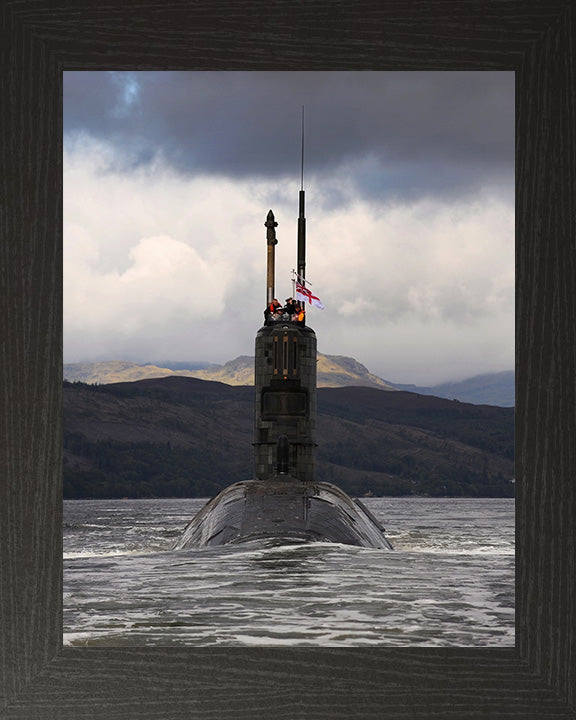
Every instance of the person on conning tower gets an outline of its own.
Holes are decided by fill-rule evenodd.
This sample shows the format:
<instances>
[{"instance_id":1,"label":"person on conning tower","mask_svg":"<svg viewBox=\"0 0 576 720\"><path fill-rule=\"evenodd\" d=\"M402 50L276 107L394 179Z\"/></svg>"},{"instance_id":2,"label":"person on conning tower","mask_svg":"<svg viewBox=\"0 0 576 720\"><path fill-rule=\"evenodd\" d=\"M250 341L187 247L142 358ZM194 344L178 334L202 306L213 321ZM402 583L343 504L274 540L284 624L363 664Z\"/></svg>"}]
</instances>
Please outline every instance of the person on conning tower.
<instances>
[{"instance_id":1,"label":"person on conning tower","mask_svg":"<svg viewBox=\"0 0 576 720\"><path fill-rule=\"evenodd\" d=\"M275 297L270 304L267 306L264 312L265 322L268 323L269 321L277 319L282 312L282 307L279 302Z\"/></svg>"},{"instance_id":2,"label":"person on conning tower","mask_svg":"<svg viewBox=\"0 0 576 720\"><path fill-rule=\"evenodd\" d=\"M305 308L300 302L296 301L294 304L294 321L304 325L305 317Z\"/></svg>"},{"instance_id":3,"label":"person on conning tower","mask_svg":"<svg viewBox=\"0 0 576 720\"><path fill-rule=\"evenodd\" d=\"M295 314L294 299L290 297L286 299L284 308L283 309L283 313L289 315L289 319L293 321L293 315Z\"/></svg>"}]
</instances>

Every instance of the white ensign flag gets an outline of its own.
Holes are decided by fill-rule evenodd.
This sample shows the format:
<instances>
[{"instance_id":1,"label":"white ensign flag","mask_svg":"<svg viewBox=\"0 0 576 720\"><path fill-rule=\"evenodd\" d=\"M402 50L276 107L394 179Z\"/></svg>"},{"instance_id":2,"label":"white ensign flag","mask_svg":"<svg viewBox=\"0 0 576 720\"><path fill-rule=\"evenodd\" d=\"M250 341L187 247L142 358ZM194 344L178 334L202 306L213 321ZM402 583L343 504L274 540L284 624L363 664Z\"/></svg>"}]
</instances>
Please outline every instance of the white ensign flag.
<instances>
[{"instance_id":1,"label":"white ensign flag","mask_svg":"<svg viewBox=\"0 0 576 720\"><path fill-rule=\"evenodd\" d=\"M310 290L303 286L300 282L296 282L296 297L301 300L307 303L315 306L321 309L324 309L324 305L317 296L313 295Z\"/></svg>"}]
</instances>

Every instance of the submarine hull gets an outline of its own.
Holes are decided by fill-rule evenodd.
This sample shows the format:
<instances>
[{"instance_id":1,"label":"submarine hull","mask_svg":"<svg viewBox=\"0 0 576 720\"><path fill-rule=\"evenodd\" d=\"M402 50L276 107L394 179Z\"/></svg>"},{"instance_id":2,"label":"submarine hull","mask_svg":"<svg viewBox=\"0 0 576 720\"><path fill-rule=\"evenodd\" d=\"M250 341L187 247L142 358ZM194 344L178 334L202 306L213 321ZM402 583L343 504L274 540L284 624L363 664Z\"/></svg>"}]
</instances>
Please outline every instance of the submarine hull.
<instances>
[{"instance_id":1,"label":"submarine hull","mask_svg":"<svg viewBox=\"0 0 576 720\"><path fill-rule=\"evenodd\" d=\"M332 542L370 548L393 549L384 535L384 529L378 521L359 500L353 500L336 486L325 482L309 483L298 481L291 477L280 475L265 481L255 480L238 482L228 487L206 504L190 522L174 546L175 550L196 547L215 546L258 539L274 538L288 541L315 542Z\"/></svg>"}]
</instances>

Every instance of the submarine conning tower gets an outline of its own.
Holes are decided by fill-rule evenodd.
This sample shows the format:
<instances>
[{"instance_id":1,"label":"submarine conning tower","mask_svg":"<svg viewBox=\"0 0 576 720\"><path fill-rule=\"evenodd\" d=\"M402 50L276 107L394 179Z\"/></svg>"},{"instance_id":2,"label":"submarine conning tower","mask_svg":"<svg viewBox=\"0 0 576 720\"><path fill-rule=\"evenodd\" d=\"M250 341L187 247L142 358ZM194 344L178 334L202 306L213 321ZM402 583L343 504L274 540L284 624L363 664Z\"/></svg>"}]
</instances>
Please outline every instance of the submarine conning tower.
<instances>
[{"instance_id":1,"label":"submarine conning tower","mask_svg":"<svg viewBox=\"0 0 576 720\"><path fill-rule=\"evenodd\" d=\"M316 375L317 353L316 336L313 330L302 321L286 314L271 316L267 312L265 324L257 333L255 343L255 476L259 481L276 477L278 473L278 454L285 451L283 437L287 438L288 446L287 477L304 482L315 482L314 466L316 419ZM265 225L267 229L267 304L274 300L274 252L277 241L275 231L277 224L270 209ZM298 233L298 269L302 279L305 265L304 223L299 222ZM300 215L304 216L303 199L300 200Z\"/></svg>"},{"instance_id":2,"label":"submarine conning tower","mask_svg":"<svg viewBox=\"0 0 576 720\"><path fill-rule=\"evenodd\" d=\"M392 549L379 522L359 500L353 500L331 482L316 482L314 465L316 418L316 335L299 313L269 308L274 300L274 258L276 241L274 214L270 211L266 219L268 264L267 283L267 307L264 326L257 332L255 344L255 477L250 480L234 482L209 501L192 519L174 545L174 550L265 539L277 542L334 542L369 548ZM298 282L304 285L304 198L301 190L298 232Z\"/></svg>"}]
</instances>

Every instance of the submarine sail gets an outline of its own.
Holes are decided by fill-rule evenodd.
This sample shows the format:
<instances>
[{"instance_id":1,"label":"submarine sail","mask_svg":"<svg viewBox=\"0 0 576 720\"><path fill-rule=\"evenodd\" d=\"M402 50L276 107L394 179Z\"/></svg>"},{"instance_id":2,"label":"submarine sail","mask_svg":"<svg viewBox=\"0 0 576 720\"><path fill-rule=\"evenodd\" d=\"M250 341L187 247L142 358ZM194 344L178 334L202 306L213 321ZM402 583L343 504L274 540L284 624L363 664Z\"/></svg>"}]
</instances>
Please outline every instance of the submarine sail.
<instances>
[{"instance_id":1,"label":"submarine sail","mask_svg":"<svg viewBox=\"0 0 576 720\"><path fill-rule=\"evenodd\" d=\"M316 334L306 323L304 310L288 301L283 309L274 296L274 270L277 222L271 209L266 217L267 257L267 281L265 321L255 338L254 479L234 483L208 502L190 522L173 549L219 545L256 539L273 538L295 542L323 541L373 548L392 549L381 524L359 500L353 500L337 486L327 482L316 482L314 465L316 442ZM300 190L299 202L298 245L298 280L304 284L305 256L304 190Z\"/></svg>"}]
</instances>

